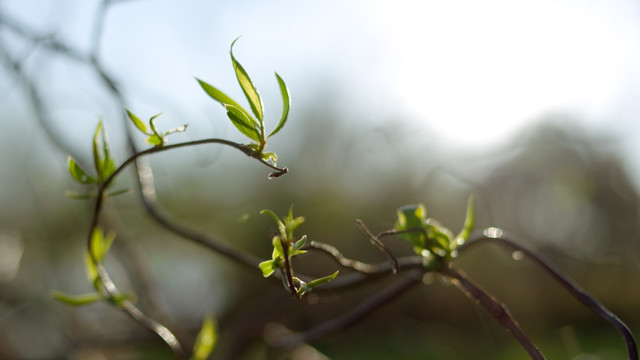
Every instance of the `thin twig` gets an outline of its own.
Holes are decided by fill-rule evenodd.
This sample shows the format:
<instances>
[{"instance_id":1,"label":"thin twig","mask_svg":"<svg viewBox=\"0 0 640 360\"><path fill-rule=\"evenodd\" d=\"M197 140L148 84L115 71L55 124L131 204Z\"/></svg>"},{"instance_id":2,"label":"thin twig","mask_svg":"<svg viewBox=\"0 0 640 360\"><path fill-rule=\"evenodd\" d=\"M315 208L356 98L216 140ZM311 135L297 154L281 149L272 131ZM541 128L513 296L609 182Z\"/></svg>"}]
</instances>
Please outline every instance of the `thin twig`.
<instances>
[{"instance_id":1,"label":"thin twig","mask_svg":"<svg viewBox=\"0 0 640 360\"><path fill-rule=\"evenodd\" d=\"M394 274L398 272L398 262L394 255L390 251L376 236L374 236L360 219L356 219L355 222L356 224L370 240L373 245L386 255L389 261L392 266L392 269Z\"/></svg>"},{"instance_id":2,"label":"thin twig","mask_svg":"<svg viewBox=\"0 0 640 360\"><path fill-rule=\"evenodd\" d=\"M341 265L341 266L355 270L362 274L373 275L380 275L393 272L394 268L389 262L385 262L376 264L370 264L345 257L337 248L328 244L316 241L311 241L309 245L306 249L310 249L319 250L329 255ZM422 257L418 256L410 256L408 257L404 257L396 258L397 262L397 270L407 269L419 267L422 267L423 263ZM331 283L327 283L325 286L329 285Z\"/></svg>"},{"instance_id":3,"label":"thin twig","mask_svg":"<svg viewBox=\"0 0 640 360\"><path fill-rule=\"evenodd\" d=\"M359 306L353 310L339 317L321 324L308 330L281 338L271 340L270 345L279 348L289 348L313 341L333 333L347 328L353 325L381 307L405 292L420 282L422 274L424 273L424 269L415 269L401 277L387 288L382 290L370 298L366 300Z\"/></svg>"},{"instance_id":4,"label":"thin twig","mask_svg":"<svg viewBox=\"0 0 640 360\"><path fill-rule=\"evenodd\" d=\"M452 283L456 285L468 296L476 301L487 310L492 317L512 334L526 351L533 360L545 360L544 356L521 329L513 317L509 313L506 307L490 294L481 288L461 273L445 265L439 272L444 275L452 279Z\"/></svg>"},{"instance_id":5,"label":"thin twig","mask_svg":"<svg viewBox=\"0 0 640 360\"><path fill-rule=\"evenodd\" d=\"M549 274L575 298L580 302L613 326L621 335L625 343L629 360L638 360L638 348L634 337L629 327L606 307L569 278L563 274L540 256L525 248L509 238L501 229L495 228L489 228L484 230L481 234L474 234L469 241L458 249L459 253L463 252L467 249L483 242L493 242L506 248L512 251L518 251L545 270Z\"/></svg>"}]
</instances>

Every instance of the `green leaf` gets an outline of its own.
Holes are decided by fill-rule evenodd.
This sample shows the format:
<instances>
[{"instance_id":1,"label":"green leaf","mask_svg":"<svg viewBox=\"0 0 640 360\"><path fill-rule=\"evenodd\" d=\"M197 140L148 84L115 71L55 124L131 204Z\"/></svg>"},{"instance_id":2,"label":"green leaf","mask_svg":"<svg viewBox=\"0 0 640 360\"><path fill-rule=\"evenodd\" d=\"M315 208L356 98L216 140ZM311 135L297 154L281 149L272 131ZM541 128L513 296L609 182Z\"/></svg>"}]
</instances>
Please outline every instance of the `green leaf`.
<instances>
[{"instance_id":1,"label":"green leaf","mask_svg":"<svg viewBox=\"0 0 640 360\"><path fill-rule=\"evenodd\" d=\"M326 283L336 278L339 272L340 271L337 271L331 275L313 280L306 284L306 287L312 289L316 287ZM306 290L309 291L311 290Z\"/></svg>"},{"instance_id":2,"label":"green leaf","mask_svg":"<svg viewBox=\"0 0 640 360\"><path fill-rule=\"evenodd\" d=\"M95 227L91 239L91 249L97 262L101 262L107 252L110 248L116 236L114 232L110 232L105 236L101 228ZM92 258L87 249L85 253L85 264L87 277L90 282L94 284L98 277L96 266Z\"/></svg>"},{"instance_id":3,"label":"green leaf","mask_svg":"<svg viewBox=\"0 0 640 360\"><path fill-rule=\"evenodd\" d=\"M285 236L286 234L286 229L285 225L276 214L272 211L268 209L265 209L260 212L260 214L266 214L272 217L277 224L281 236Z\"/></svg>"},{"instance_id":4,"label":"green leaf","mask_svg":"<svg viewBox=\"0 0 640 360\"><path fill-rule=\"evenodd\" d=\"M276 164L278 159L276 154L272 152L263 152L261 156L263 160L267 161L271 161L274 164Z\"/></svg>"},{"instance_id":5,"label":"green leaf","mask_svg":"<svg viewBox=\"0 0 640 360\"><path fill-rule=\"evenodd\" d=\"M102 125L102 118L98 123L94 134L93 141L93 146L92 150L94 162L94 166L100 180L105 180L102 173L103 165L102 154L100 153L99 140L100 133L102 129L103 123Z\"/></svg>"},{"instance_id":6,"label":"green leaf","mask_svg":"<svg viewBox=\"0 0 640 360\"><path fill-rule=\"evenodd\" d=\"M143 133L149 136L148 131L148 130L145 124L135 115L129 110L125 109L127 114L129 118L138 129Z\"/></svg>"},{"instance_id":7,"label":"green leaf","mask_svg":"<svg viewBox=\"0 0 640 360\"><path fill-rule=\"evenodd\" d=\"M397 220L394 229L398 231L405 231L411 229L425 229L426 213L427 215L426 208L421 204L416 205L407 205L398 209L397 214ZM424 248L425 244L425 236L422 232L411 232L397 235L401 238L409 242L415 247Z\"/></svg>"},{"instance_id":8,"label":"green leaf","mask_svg":"<svg viewBox=\"0 0 640 360\"><path fill-rule=\"evenodd\" d=\"M276 73L277 78L281 92L283 100L283 110L281 118L275 129L269 134L267 138L269 138L274 135L282 129L286 123L288 117L291 104L290 94L288 89L282 78Z\"/></svg>"},{"instance_id":9,"label":"green leaf","mask_svg":"<svg viewBox=\"0 0 640 360\"><path fill-rule=\"evenodd\" d=\"M266 261L260 262L259 267L262 272L265 278L271 276L275 271L277 267L275 265L275 261L273 260L268 260Z\"/></svg>"},{"instance_id":10,"label":"green leaf","mask_svg":"<svg viewBox=\"0 0 640 360\"><path fill-rule=\"evenodd\" d=\"M114 162L110 152L110 143L105 126L102 129L102 143L103 157L104 155L102 166L102 175L104 179L105 179L115 171L115 162Z\"/></svg>"},{"instance_id":11,"label":"green leaf","mask_svg":"<svg viewBox=\"0 0 640 360\"><path fill-rule=\"evenodd\" d=\"M122 189L107 193L107 197L112 197L123 194L130 193L131 191L131 189Z\"/></svg>"},{"instance_id":12,"label":"green leaf","mask_svg":"<svg viewBox=\"0 0 640 360\"><path fill-rule=\"evenodd\" d=\"M149 124L153 134L157 136L157 137L161 139L163 138L161 134L161 132L159 132L155 125L155 119L161 115L163 114L161 113L160 113L153 116L149 119Z\"/></svg>"},{"instance_id":13,"label":"green leaf","mask_svg":"<svg viewBox=\"0 0 640 360\"><path fill-rule=\"evenodd\" d=\"M454 248L463 243L468 238L470 234L473 229L475 220L474 201L473 195L470 195L467 204L466 215L464 223L463 228L459 234L455 237L455 243L451 245Z\"/></svg>"},{"instance_id":14,"label":"green leaf","mask_svg":"<svg viewBox=\"0 0 640 360\"><path fill-rule=\"evenodd\" d=\"M213 350L216 344L217 340L217 334L213 315L208 315L203 319L203 323L201 329L198 334L194 346L193 350L193 354L190 360L206 360L209 356Z\"/></svg>"},{"instance_id":15,"label":"green leaf","mask_svg":"<svg viewBox=\"0 0 640 360\"><path fill-rule=\"evenodd\" d=\"M196 79L205 92L213 99L217 101L224 106L229 105L237 106L235 107L241 108L241 106L223 92L202 80L196 78Z\"/></svg>"},{"instance_id":16,"label":"green leaf","mask_svg":"<svg viewBox=\"0 0 640 360\"><path fill-rule=\"evenodd\" d=\"M100 294L96 292L78 295L72 295L66 294L60 291L52 290L49 294L56 300L72 306L80 306L89 304L98 301L103 300Z\"/></svg>"},{"instance_id":17,"label":"green leaf","mask_svg":"<svg viewBox=\"0 0 640 360\"><path fill-rule=\"evenodd\" d=\"M251 139L259 143L263 142L262 141L261 136L259 130L257 130L253 124L253 122L244 109L228 104L224 106L228 110L227 114L229 118L239 131Z\"/></svg>"},{"instance_id":18,"label":"green leaf","mask_svg":"<svg viewBox=\"0 0 640 360\"><path fill-rule=\"evenodd\" d=\"M145 141L151 145L156 146L162 145L164 143L164 139L161 137L155 134L151 134Z\"/></svg>"},{"instance_id":19,"label":"green leaf","mask_svg":"<svg viewBox=\"0 0 640 360\"><path fill-rule=\"evenodd\" d=\"M97 181L96 179L90 176L75 162L70 155L68 158L68 168L69 172L73 179L80 183L87 184L96 183Z\"/></svg>"},{"instance_id":20,"label":"green leaf","mask_svg":"<svg viewBox=\"0 0 640 360\"><path fill-rule=\"evenodd\" d=\"M233 46L239 38L236 38L232 43L230 49L230 53L234 69L235 70L237 79L248 101L253 112L262 125L263 120L263 105L262 100L248 74L242 66L236 59L233 54Z\"/></svg>"},{"instance_id":21,"label":"green leaf","mask_svg":"<svg viewBox=\"0 0 640 360\"><path fill-rule=\"evenodd\" d=\"M296 251L300 249L306 244L307 240L307 236L305 235L303 235L301 239L297 241L293 244L292 249L294 251Z\"/></svg>"}]
</instances>

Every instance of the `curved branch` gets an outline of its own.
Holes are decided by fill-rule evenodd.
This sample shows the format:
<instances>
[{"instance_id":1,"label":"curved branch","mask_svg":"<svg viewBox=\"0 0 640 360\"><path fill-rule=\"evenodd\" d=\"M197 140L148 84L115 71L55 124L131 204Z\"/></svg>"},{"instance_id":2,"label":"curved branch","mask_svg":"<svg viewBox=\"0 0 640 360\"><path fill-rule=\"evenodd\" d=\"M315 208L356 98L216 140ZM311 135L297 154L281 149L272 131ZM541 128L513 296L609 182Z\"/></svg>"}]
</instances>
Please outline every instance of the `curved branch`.
<instances>
[{"instance_id":1,"label":"curved branch","mask_svg":"<svg viewBox=\"0 0 640 360\"><path fill-rule=\"evenodd\" d=\"M389 262L385 262L376 264L370 264L351 259L346 257L336 248L328 244L316 241L311 241L307 249L319 250L331 256L343 267L352 269L361 273L368 275L382 275L392 272L396 269L398 270L411 268L422 267L423 263L423 259L419 256L415 256L396 258L397 267L392 266Z\"/></svg>"},{"instance_id":2,"label":"curved branch","mask_svg":"<svg viewBox=\"0 0 640 360\"><path fill-rule=\"evenodd\" d=\"M476 234L465 244L458 249L460 254L467 249L483 242L492 242L504 247L512 251L519 251L532 261L544 269L557 282L576 299L614 327L624 339L626 346L629 360L638 360L638 351L635 339L629 327L606 307L569 278L563 274L549 263L539 256L531 251L521 246L504 234L503 230L496 228L487 228L480 234Z\"/></svg>"},{"instance_id":3,"label":"curved branch","mask_svg":"<svg viewBox=\"0 0 640 360\"><path fill-rule=\"evenodd\" d=\"M362 231L370 240L373 245L386 255L392 268L394 274L398 272L398 262L394 255L390 252L388 248L380 241L378 237L374 236L360 219L356 219L355 222Z\"/></svg>"}]
</instances>

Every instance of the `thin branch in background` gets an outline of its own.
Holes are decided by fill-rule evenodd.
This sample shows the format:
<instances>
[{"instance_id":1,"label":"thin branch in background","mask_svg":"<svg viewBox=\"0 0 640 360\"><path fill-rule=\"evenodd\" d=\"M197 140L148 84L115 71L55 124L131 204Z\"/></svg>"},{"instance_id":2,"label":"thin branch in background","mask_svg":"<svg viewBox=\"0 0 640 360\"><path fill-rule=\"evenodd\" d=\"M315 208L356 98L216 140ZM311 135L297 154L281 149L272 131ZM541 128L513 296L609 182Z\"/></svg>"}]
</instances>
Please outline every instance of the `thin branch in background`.
<instances>
[{"instance_id":1,"label":"thin branch in background","mask_svg":"<svg viewBox=\"0 0 640 360\"><path fill-rule=\"evenodd\" d=\"M494 228L488 228L479 234L474 234L469 241L458 249L459 254L471 247L484 242L492 242L506 248L511 252L518 251L546 271L556 281L561 285L575 298L580 302L613 326L620 334L623 338L626 346L629 360L638 360L638 351L635 339L629 327L620 319L601 303L583 289L541 257L517 243L507 236L502 229Z\"/></svg>"},{"instance_id":2,"label":"thin branch in background","mask_svg":"<svg viewBox=\"0 0 640 360\"><path fill-rule=\"evenodd\" d=\"M487 311L495 320L509 331L518 341L527 352L532 359L537 360L544 360L545 358L538 348L534 345L526 334L522 330L514 319L509 313L506 307L490 294L481 288L461 273L449 267L443 267L439 272L443 275L451 279L451 282L457 286L468 296L484 307Z\"/></svg>"},{"instance_id":3,"label":"thin branch in background","mask_svg":"<svg viewBox=\"0 0 640 360\"><path fill-rule=\"evenodd\" d=\"M420 269L415 269L401 277L388 287L380 291L368 299L362 302L362 304L346 314L305 331L284 337L272 339L266 339L272 347L281 348L290 348L313 341L344 329L348 328L407 291L415 285L420 283L424 270Z\"/></svg>"},{"instance_id":4,"label":"thin branch in background","mask_svg":"<svg viewBox=\"0 0 640 360\"><path fill-rule=\"evenodd\" d=\"M328 244L323 243L316 241L310 241L309 247L313 249L320 250L332 256L341 266L355 270L362 273L371 274L375 274L379 272L379 267L375 265L365 263L345 257L338 249Z\"/></svg>"}]
</instances>

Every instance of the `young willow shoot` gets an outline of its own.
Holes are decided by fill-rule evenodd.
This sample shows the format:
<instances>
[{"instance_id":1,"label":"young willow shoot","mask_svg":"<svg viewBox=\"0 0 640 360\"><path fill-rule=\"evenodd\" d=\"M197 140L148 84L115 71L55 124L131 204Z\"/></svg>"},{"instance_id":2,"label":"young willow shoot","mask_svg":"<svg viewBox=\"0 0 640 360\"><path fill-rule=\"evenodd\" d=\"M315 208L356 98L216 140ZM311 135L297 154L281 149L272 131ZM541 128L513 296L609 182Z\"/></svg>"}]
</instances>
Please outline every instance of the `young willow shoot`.
<instances>
[{"instance_id":1,"label":"young willow shoot","mask_svg":"<svg viewBox=\"0 0 640 360\"><path fill-rule=\"evenodd\" d=\"M280 219L275 213L270 210L264 210L260 213L269 215L274 219L278 226L278 234L272 237L273 250L272 253L272 259L260 263L259 267L264 277L268 277L274 274L278 270L284 271L286 286L294 296L301 297L306 293L311 292L314 288L332 280L338 275L338 271L328 276L306 282L295 276L292 265L291 260L294 256L306 253L306 251L302 249L308 240L305 234L299 239L295 241L294 232L304 221L304 217L293 217L293 207L290 207L288 215Z\"/></svg>"},{"instance_id":2,"label":"young willow shoot","mask_svg":"<svg viewBox=\"0 0 640 360\"><path fill-rule=\"evenodd\" d=\"M102 120L100 120L94 133L92 145L92 151L95 174L93 177L85 170L70 155L68 158L68 170L72 178L80 184L99 186L103 184L116 169L115 162L111 154L108 136L103 126ZM86 199L90 199L96 194L92 193L79 193L68 191L66 195L73 198ZM108 196L117 195L127 190L113 192L108 194Z\"/></svg>"},{"instance_id":3,"label":"young willow shoot","mask_svg":"<svg viewBox=\"0 0 640 360\"><path fill-rule=\"evenodd\" d=\"M473 197L469 197L463 228L457 236L454 236L452 231L442 225L436 220L432 218L428 218L426 208L421 204L404 206L398 209L397 214L397 220L394 227L394 233L404 240L413 245L414 251L419 255L423 257L423 263L425 267L431 270L435 270L439 268L443 261L449 261L456 256L456 248L464 243L469 236L473 228L474 222L474 202Z\"/></svg>"},{"instance_id":4,"label":"young willow shoot","mask_svg":"<svg viewBox=\"0 0 640 360\"><path fill-rule=\"evenodd\" d=\"M188 125L186 124L176 128L163 132L160 131L156 128L154 120L162 114L162 113L157 114L151 117L148 122L149 126L148 128L137 116L133 114L130 110L126 109L127 114L129 118L138 130L145 135L147 135L146 142L154 146L160 147L165 145L167 141L166 138L169 135L178 132L185 132Z\"/></svg>"},{"instance_id":5,"label":"young willow shoot","mask_svg":"<svg viewBox=\"0 0 640 360\"><path fill-rule=\"evenodd\" d=\"M254 142L248 144L263 160L267 160L276 163L277 159L276 154L269 152L264 152L268 139L280 131L286 123L289 113L291 101L288 89L282 78L275 72L283 101L283 108L280 120L276 126L270 133L266 134L264 123L264 109L262 99L248 74L244 68L236 59L233 53L233 48L238 38L232 42L230 49L231 60L233 65L238 82L251 108L251 113L244 108L226 94L220 90L200 79L196 79L205 92L213 99L221 104L227 111L227 116L238 130Z\"/></svg>"},{"instance_id":6,"label":"young willow shoot","mask_svg":"<svg viewBox=\"0 0 640 360\"><path fill-rule=\"evenodd\" d=\"M119 307L123 300L132 300L135 296L117 293L109 294L104 291L104 287L102 281L98 275L97 267L93 260L95 258L98 262L102 262L106 254L109 250L116 236L113 232L105 234L101 228L96 227L93 232L91 240L92 244L91 249L93 256L89 253L89 249L85 253L85 269L88 281L92 284L95 292L78 295L71 295L55 290L51 292L53 298L69 305L78 306L85 305L102 300L106 300Z\"/></svg>"}]
</instances>

